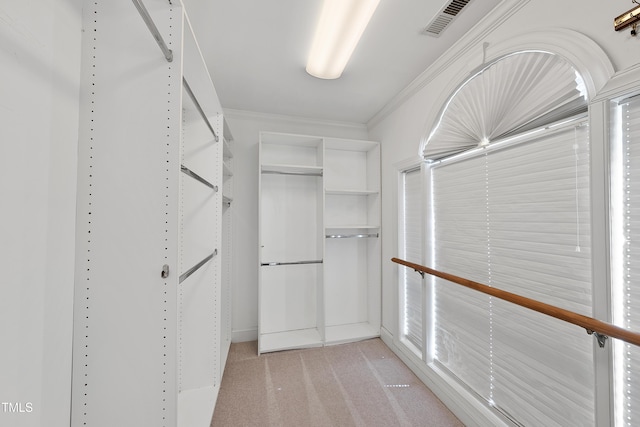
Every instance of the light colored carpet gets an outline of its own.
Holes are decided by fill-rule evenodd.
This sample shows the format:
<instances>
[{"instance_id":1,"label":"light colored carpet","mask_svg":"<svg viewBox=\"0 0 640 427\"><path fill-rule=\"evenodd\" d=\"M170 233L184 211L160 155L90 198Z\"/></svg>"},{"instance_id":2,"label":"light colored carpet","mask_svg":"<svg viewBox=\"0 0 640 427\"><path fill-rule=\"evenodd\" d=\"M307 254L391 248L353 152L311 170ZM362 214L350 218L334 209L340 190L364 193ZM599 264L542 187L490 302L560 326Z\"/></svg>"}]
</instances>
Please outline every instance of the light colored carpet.
<instances>
[{"instance_id":1,"label":"light colored carpet","mask_svg":"<svg viewBox=\"0 0 640 427\"><path fill-rule=\"evenodd\" d=\"M211 425L213 427L230 427L253 426L267 427L346 426L379 427L394 426L432 426L443 427L463 425L397 357L379 338L355 343L312 349L295 350L257 355L257 342L232 343Z\"/></svg>"}]
</instances>

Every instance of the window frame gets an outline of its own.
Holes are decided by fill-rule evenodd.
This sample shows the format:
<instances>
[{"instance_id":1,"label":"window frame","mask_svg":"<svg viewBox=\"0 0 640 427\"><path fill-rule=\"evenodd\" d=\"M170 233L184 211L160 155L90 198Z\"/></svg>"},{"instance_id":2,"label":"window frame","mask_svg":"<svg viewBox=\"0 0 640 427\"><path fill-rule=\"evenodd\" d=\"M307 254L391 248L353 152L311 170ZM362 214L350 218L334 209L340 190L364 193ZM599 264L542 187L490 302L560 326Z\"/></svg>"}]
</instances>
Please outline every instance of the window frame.
<instances>
[{"instance_id":1,"label":"window frame","mask_svg":"<svg viewBox=\"0 0 640 427\"><path fill-rule=\"evenodd\" d=\"M561 55L573 63L585 80L589 97L589 123L591 147L591 215L592 245L593 317L606 321L611 321L611 299L609 201L609 173L610 103L614 99L634 93L640 93L640 67L636 66L614 75L614 69L606 54L588 37L566 29L545 29L544 31L524 33L490 46L483 52L487 60L520 49L542 49ZM473 401L473 397L444 376L430 361L428 356L418 363L411 357L404 358L420 378L432 387L443 401L463 420L473 420L482 425L497 422L498 418ZM607 344L604 350L597 348L594 341L596 416L596 425L601 426L613 425L613 401L611 345ZM463 66L457 71L439 96L431 100L435 108L427 109L427 118L421 144L427 139L439 108L457 85L468 73L469 68ZM402 355L408 355L395 334L394 344ZM428 177L423 175L425 188L429 186ZM428 265L428 246L423 256ZM429 210L425 214L428 223ZM423 152L420 146L418 153Z\"/></svg>"}]
</instances>

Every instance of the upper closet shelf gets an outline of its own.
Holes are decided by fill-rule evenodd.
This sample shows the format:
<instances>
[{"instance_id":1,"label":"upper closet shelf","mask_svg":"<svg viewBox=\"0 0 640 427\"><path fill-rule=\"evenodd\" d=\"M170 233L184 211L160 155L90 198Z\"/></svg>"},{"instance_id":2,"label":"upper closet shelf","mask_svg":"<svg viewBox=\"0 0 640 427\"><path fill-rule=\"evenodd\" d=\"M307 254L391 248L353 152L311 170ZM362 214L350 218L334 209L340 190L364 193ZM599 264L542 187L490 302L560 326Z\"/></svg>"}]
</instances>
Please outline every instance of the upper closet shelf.
<instances>
[{"instance_id":1,"label":"upper closet shelf","mask_svg":"<svg viewBox=\"0 0 640 427\"><path fill-rule=\"evenodd\" d=\"M381 226L377 225L355 224L351 224L353 225L326 225L324 229L328 232L332 230L373 230L379 229L380 227Z\"/></svg>"},{"instance_id":2,"label":"upper closet shelf","mask_svg":"<svg viewBox=\"0 0 640 427\"><path fill-rule=\"evenodd\" d=\"M375 190L348 190L330 189L328 188L324 190L327 195L353 195L357 196L362 195L374 195L379 194L379 191Z\"/></svg>"},{"instance_id":3,"label":"upper closet shelf","mask_svg":"<svg viewBox=\"0 0 640 427\"><path fill-rule=\"evenodd\" d=\"M292 175L315 176L322 176L323 172L323 168L319 166L286 165L282 164L262 164L261 169L262 173L267 174L279 174Z\"/></svg>"}]
</instances>

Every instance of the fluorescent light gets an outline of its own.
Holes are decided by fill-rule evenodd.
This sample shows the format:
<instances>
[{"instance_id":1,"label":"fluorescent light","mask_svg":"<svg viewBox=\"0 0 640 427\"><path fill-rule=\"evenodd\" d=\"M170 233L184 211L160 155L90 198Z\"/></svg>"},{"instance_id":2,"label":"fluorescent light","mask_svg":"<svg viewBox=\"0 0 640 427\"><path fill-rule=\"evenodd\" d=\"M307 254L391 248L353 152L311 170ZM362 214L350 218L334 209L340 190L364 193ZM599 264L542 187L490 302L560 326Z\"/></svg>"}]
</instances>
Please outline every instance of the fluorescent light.
<instances>
[{"instance_id":1,"label":"fluorescent light","mask_svg":"<svg viewBox=\"0 0 640 427\"><path fill-rule=\"evenodd\" d=\"M362 34L381 0L324 0L322 11L316 30L306 69L310 75L324 79L335 79L340 77Z\"/></svg>"}]
</instances>

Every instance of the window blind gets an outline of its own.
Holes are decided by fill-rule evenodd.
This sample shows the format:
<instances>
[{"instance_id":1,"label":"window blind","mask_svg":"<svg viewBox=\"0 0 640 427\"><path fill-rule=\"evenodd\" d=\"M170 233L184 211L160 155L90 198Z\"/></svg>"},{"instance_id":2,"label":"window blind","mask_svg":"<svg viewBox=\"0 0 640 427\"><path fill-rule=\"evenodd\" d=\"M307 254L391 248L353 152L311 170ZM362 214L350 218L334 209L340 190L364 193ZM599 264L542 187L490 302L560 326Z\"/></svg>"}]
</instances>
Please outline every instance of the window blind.
<instances>
[{"instance_id":1,"label":"window blind","mask_svg":"<svg viewBox=\"0 0 640 427\"><path fill-rule=\"evenodd\" d=\"M619 326L636 331L640 330L640 266L638 254L640 254L640 97L635 97L624 102L618 107L620 138L619 156L612 166L613 179L617 179L612 190L614 197L612 201L615 214L613 230L613 256L612 269L614 276L612 281L613 293L613 308L614 322ZM636 426L640 424L640 348L614 339L615 412L616 416L616 425L625 426Z\"/></svg>"},{"instance_id":2,"label":"window blind","mask_svg":"<svg viewBox=\"0 0 640 427\"><path fill-rule=\"evenodd\" d=\"M491 285L488 267L488 248L486 184L486 166L484 157L475 157L432 169L432 205L434 222L433 247L435 269ZM440 279L435 279L434 294L434 361L439 362L473 391L488 400L490 394L491 314L490 305L491 299L485 295Z\"/></svg>"},{"instance_id":3,"label":"window blind","mask_svg":"<svg viewBox=\"0 0 640 427\"><path fill-rule=\"evenodd\" d=\"M422 181L420 168L416 168L402 173L403 201L403 213L402 226L403 242L402 255L405 259L418 263L422 262L423 223L422 206ZM404 268L400 270L402 275L402 316L403 328L402 332L403 338L410 342L422 356L423 346L423 286L421 276L409 269Z\"/></svg>"},{"instance_id":4,"label":"window blind","mask_svg":"<svg viewBox=\"0 0 640 427\"><path fill-rule=\"evenodd\" d=\"M587 110L584 82L570 63L558 55L541 51L520 51L503 56L479 67L453 93L442 109L429 137L421 149L424 159L437 159L475 147L480 143L484 144L568 118Z\"/></svg>"},{"instance_id":5,"label":"window blind","mask_svg":"<svg viewBox=\"0 0 640 427\"><path fill-rule=\"evenodd\" d=\"M441 163L431 169L433 185L435 268L492 286L591 316L591 297L589 163L588 128L582 125L533 136L518 144L484 151L477 155ZM583 330L555 319L438 279L435 286L435 345L434 360L506 416L522 425L594 425L594 412L592 342Z\"/></svg>"}]
</instances>

